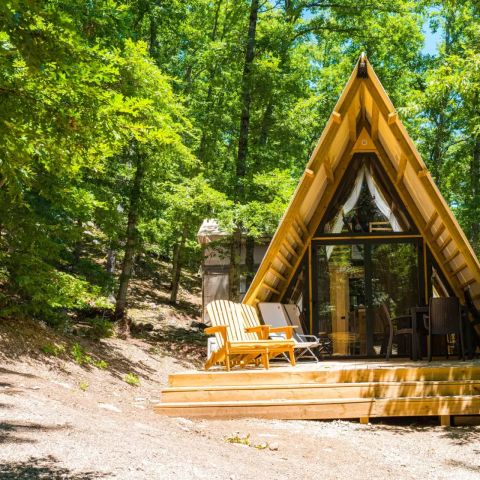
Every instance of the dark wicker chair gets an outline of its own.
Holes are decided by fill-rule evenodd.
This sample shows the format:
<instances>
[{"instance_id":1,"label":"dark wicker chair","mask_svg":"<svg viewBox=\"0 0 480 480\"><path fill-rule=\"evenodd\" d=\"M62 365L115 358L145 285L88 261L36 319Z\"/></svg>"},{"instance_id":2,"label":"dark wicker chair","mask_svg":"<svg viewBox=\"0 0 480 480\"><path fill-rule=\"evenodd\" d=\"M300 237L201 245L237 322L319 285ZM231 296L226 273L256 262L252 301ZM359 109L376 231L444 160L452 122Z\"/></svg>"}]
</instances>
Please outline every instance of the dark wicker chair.
<instances>
[{"instance_id":1,"label":"dark wicker chair","mask_svg":"<svg viewBox=\"0 0 480 480\"><path fill-rule=\"evenodd\" d=\"M469 358L474 358L477 347L480 347L480 336L474 328L476 325L480 325L480 313L477 309L472 298L469 287L464 290L464 294L466 306L466 321L464 327L464 340L467 353ZM468 313L471 316L468 319Z\"/></svg>"},{"instance_id":2,"label":"dark wicker chair","mask_svg":"<svg viewBox=\"0 0 480 480\"><path fill-rule=\"evenodd\" d=\"M392 354L393 342L394 337L404 335L413 336L413 330L411 327L411 316L407 315L396 317L392 319L390 315L389 310L386 304L383 303L379 306L377 311L381 318L386 332L388 331L388 337L385 333L384 342L386 343L386 360L388 360ZM413 355L411 351L409 355ZM409 324L409 327L404 326Z\"/></svg>"},{"instance_id":3,"label":"dark wicker chair","mask_svg":"<svg viewBox=\"0 0 480 480\"><path fill-rule=\"evenodd\" d=\"M439 297L437 298L431 298L429 304L429 314L424 316L424 321L425 327L428 333L427 345L428 351L428 361L432 361L432 335L441 335L445 337L446 343L446 357L448 358L448 353L449 341L448 336L454 333L460 358L464 361L464 350L462 320L461 306L457 297Z\"/></svg>"}]
</instances>

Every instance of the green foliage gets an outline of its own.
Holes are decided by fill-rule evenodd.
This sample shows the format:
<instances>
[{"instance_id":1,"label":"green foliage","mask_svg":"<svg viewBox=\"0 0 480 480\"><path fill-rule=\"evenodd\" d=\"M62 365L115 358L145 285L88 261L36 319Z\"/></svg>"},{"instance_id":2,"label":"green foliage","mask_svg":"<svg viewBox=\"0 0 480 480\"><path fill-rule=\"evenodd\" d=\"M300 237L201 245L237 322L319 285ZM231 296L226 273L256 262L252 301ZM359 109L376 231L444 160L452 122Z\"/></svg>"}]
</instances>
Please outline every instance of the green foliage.
<instances>
[{"instance_id":1,"label":"green foliage","mask_svg":"<svg viewBox=\"0 0 480 480\"><path fill-rule=\"evenodd\" d=\"M49 356L53 356L57 357L60 355L64 354L66 350L64 345L55 343L47 343L41 347L41 351L45 354Z\"/></svg>"},{"instance_id":2,"label":"green foliage","mask_svg":"<svg viewBox=\"0 0 480 480\"><path fill-rule=\"evenodd\" d=\"M108 362L107 362L103 360L94 360L93 363L93 365L99 369L104 370L108 369Z\"/></svg>"},{"instance_id":3,"label":"green foliage","mask_svg":"<svg viewBox=\"0 0 480 480\"><path fill-rule=\"evenodd\" d=\"M83 348L79 343L75 343L72 347L71 350L71 354L74 360L78 365L91 364L92 362L92 357L85 352Z\"/></svg>"},{"instance_id":4,"label":"green foliage","mask_svg":"<svg viewBox=\"0 0 480 480\"><path fill-rule=\"evenodd\" d=\"M123 379L126 383L132 386L139 386L140 384L140 380L138 376L133 373L129 373L125 375Z\"/></svg>"},{"instance_id":5,"label":"green foliage","mask_svg":"<svg viewBox=\"0 0 480 480\"><path fill-rule=\"evenodd\" d=\"M87 391L89 387L89 383L85 381L83 381L79 383L79 388L84 392L86 392Z\"/></svg>"},{"instance_id":6,"label":"green foliage","mask_svg":"<svg viewBox=\"0 0 480 480\"><path fill-rule=\"evenodd\" d=\"M98 339L105 338L109 338L114 336L114 327L111 321L107 319L103 318L94 318L89 321L91 327L90 332L92 337Z\"/></svg>"},{"instance_id":7,"label":"green foliage","mask_svg":"<svg viewBox=\"0 0 480 480\"><path fill-rule=\"evenodd\" d=\"M87 353L84 349L79 343L75 343L72 347L70 352L75 362L80 366L85 365L92 365L100 369L104 370L108 368L108 364L107 361L94 359L91 355Z\"/></svg>"}]
</instances>

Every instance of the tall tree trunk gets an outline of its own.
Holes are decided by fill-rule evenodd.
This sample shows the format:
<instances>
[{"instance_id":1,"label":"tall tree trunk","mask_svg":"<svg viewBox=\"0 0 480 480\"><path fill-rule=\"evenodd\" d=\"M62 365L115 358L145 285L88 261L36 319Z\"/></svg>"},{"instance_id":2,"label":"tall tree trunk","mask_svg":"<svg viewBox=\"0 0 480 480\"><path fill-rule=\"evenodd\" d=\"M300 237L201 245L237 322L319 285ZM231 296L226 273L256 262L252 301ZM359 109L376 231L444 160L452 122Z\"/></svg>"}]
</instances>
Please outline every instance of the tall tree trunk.
<instances>
[{"instance_id":1,"label":"tall tree trunk","mask_svg":"<svg viewBox=\"0 0 480 480\"><path fill-rule=\"evenodd\" d=\"M256 32L259 4L259 0L252 0L251 4L244 67L242 76L241 99L241 112L239 136L236 164L236 180L234 196L234 200L236 204L242 204L245 200L245 187L246 163L248 152L248 141L250 122L250 113L252 97L252 72L255 53L255 44ZM231 244L229 278L229 288L230 298L236 300L239 298L240 273L240 259L242 226L238 224L233 235Z\"/></svg>"},{"instance_id":2,"label":"tall tree trunk","mask_svg":"<svg viewBox=\"0 0 480 480\"><path fill-rule=\"evenodd\" d=\"M139 213L139 207L143 180L145 172L144 160L139 152L135 150L136 162L136 168L132 188L130 194L130 202L128 214L125 251L124 256L116 300L115 317L119 322L119 330L127 336L129 332L128 321L126 314L126 309L128 288L133 269L138 239L137 225Z\"/></svg>"},{"instance_id":3,"label":"tall tree trunk","mask_svg":"<svg viewBox=\"0 0 480 480\"><path fill-rule=\"evenodd\" d=\"M200 161L204 162L207 149L207 141L208 143L207 134L208 130L210 127L209 122L204 122L202 126L202 130L200 142L198 152L198 157ZM209 70L209 77L207 93L206 98L206 105L210 105L212 100L213 92L213 85L216 75L218 66L215 62ZM216 40L218 28L220 12L223 0L218 0L215 11L213 27L210 35L210 39L212 42Z\"/></svg>"},{"instance_id":4,"label":"tall tree trunk","mask_svg":"<svg viewBox=\"0 0 480 480\"><path fill-rule=\"evenodd\" d=\"M237 157L236 164L236 176L237 180L236 187L236 200L241 202L244 201L244 178L246 174L246 162L248 151L248 140L250 121L250 112L252 96L252 70L255 53L255 42L257 21L259 5L259 0L252 0L250 11L248 32L244 66L242 78L241 103L242 108L240 122L240 126Z\"/></svg>"},{"instance_id":5,"label":"tall tree trunk","mask_svg":"<svg viewBox=\"0 0 480 480\"><path fill-rule=\"evenodd\" d=\"M185 223L182 230L181 237L179 241L176 246L173 259L172 268L171 292L170 297L170 303L176 304L181 274L182 263L183 257L183 253L187 236L188 231L188 227Z\"/></svg>"}]
</instances>

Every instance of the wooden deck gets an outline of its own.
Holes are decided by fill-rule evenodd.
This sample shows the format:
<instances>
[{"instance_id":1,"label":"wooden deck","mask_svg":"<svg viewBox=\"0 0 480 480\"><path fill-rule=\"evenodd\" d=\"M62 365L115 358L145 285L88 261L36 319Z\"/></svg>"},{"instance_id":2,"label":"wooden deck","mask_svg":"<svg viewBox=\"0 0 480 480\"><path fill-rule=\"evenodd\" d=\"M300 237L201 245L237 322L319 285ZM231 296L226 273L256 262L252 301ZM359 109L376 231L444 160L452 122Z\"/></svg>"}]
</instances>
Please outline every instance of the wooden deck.
<instances>
[{"instance_id":1,"label":"wooden deck","mask_svg":"<svg viewBox=\"0 0 480 480\"><path fill-rule=\"evenodd\" d=\"M158 413L170 416L196 418L232 418L247 417L285 419L347 419L358 418L365 422L372 417L421 416L440 416L443 423L448 423L451 416L464 415L480 415L480 361L456 362L445 361L433 363L396 361L382 362L361 360L355 361L323 361L317 364L301 364L294 367L277 365L268 370L254 368L227 372L222 370L182 372L169 376L169 385L162 393L162 402L154 407Z\"/></svg>"}]
</instances>

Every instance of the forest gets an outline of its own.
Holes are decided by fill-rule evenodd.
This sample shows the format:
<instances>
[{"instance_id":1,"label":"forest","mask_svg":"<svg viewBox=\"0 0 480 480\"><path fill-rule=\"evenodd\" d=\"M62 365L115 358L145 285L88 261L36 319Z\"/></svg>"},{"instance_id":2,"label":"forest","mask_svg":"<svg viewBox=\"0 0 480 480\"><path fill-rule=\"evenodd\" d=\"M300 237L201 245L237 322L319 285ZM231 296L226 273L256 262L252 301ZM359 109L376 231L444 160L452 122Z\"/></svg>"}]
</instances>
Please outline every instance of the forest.
<instances>
[{"instance_id":1,"label":"forest","mask_svg":"<svg viewBox=\"0 0 480 480\"><path fill-rule=\"evenodd\" d=\"M183 270L198 271L201 252L195 236L204 218L217 218L231 237L232 258L237 259L240 234L250 239L272 235L336 101L361 52L365 51L438 185L477 253L480 247L480 6L476 0L332 0L7 0L0 3L0 317L30 316L54 325L61 324L68 312L91 308L107 310L126 328L129 284L138 263L154 258L169 264L170 300L175 303ZM425 35L435 37L436 51L425 51Z\"/></svg>"}]
</instances>

